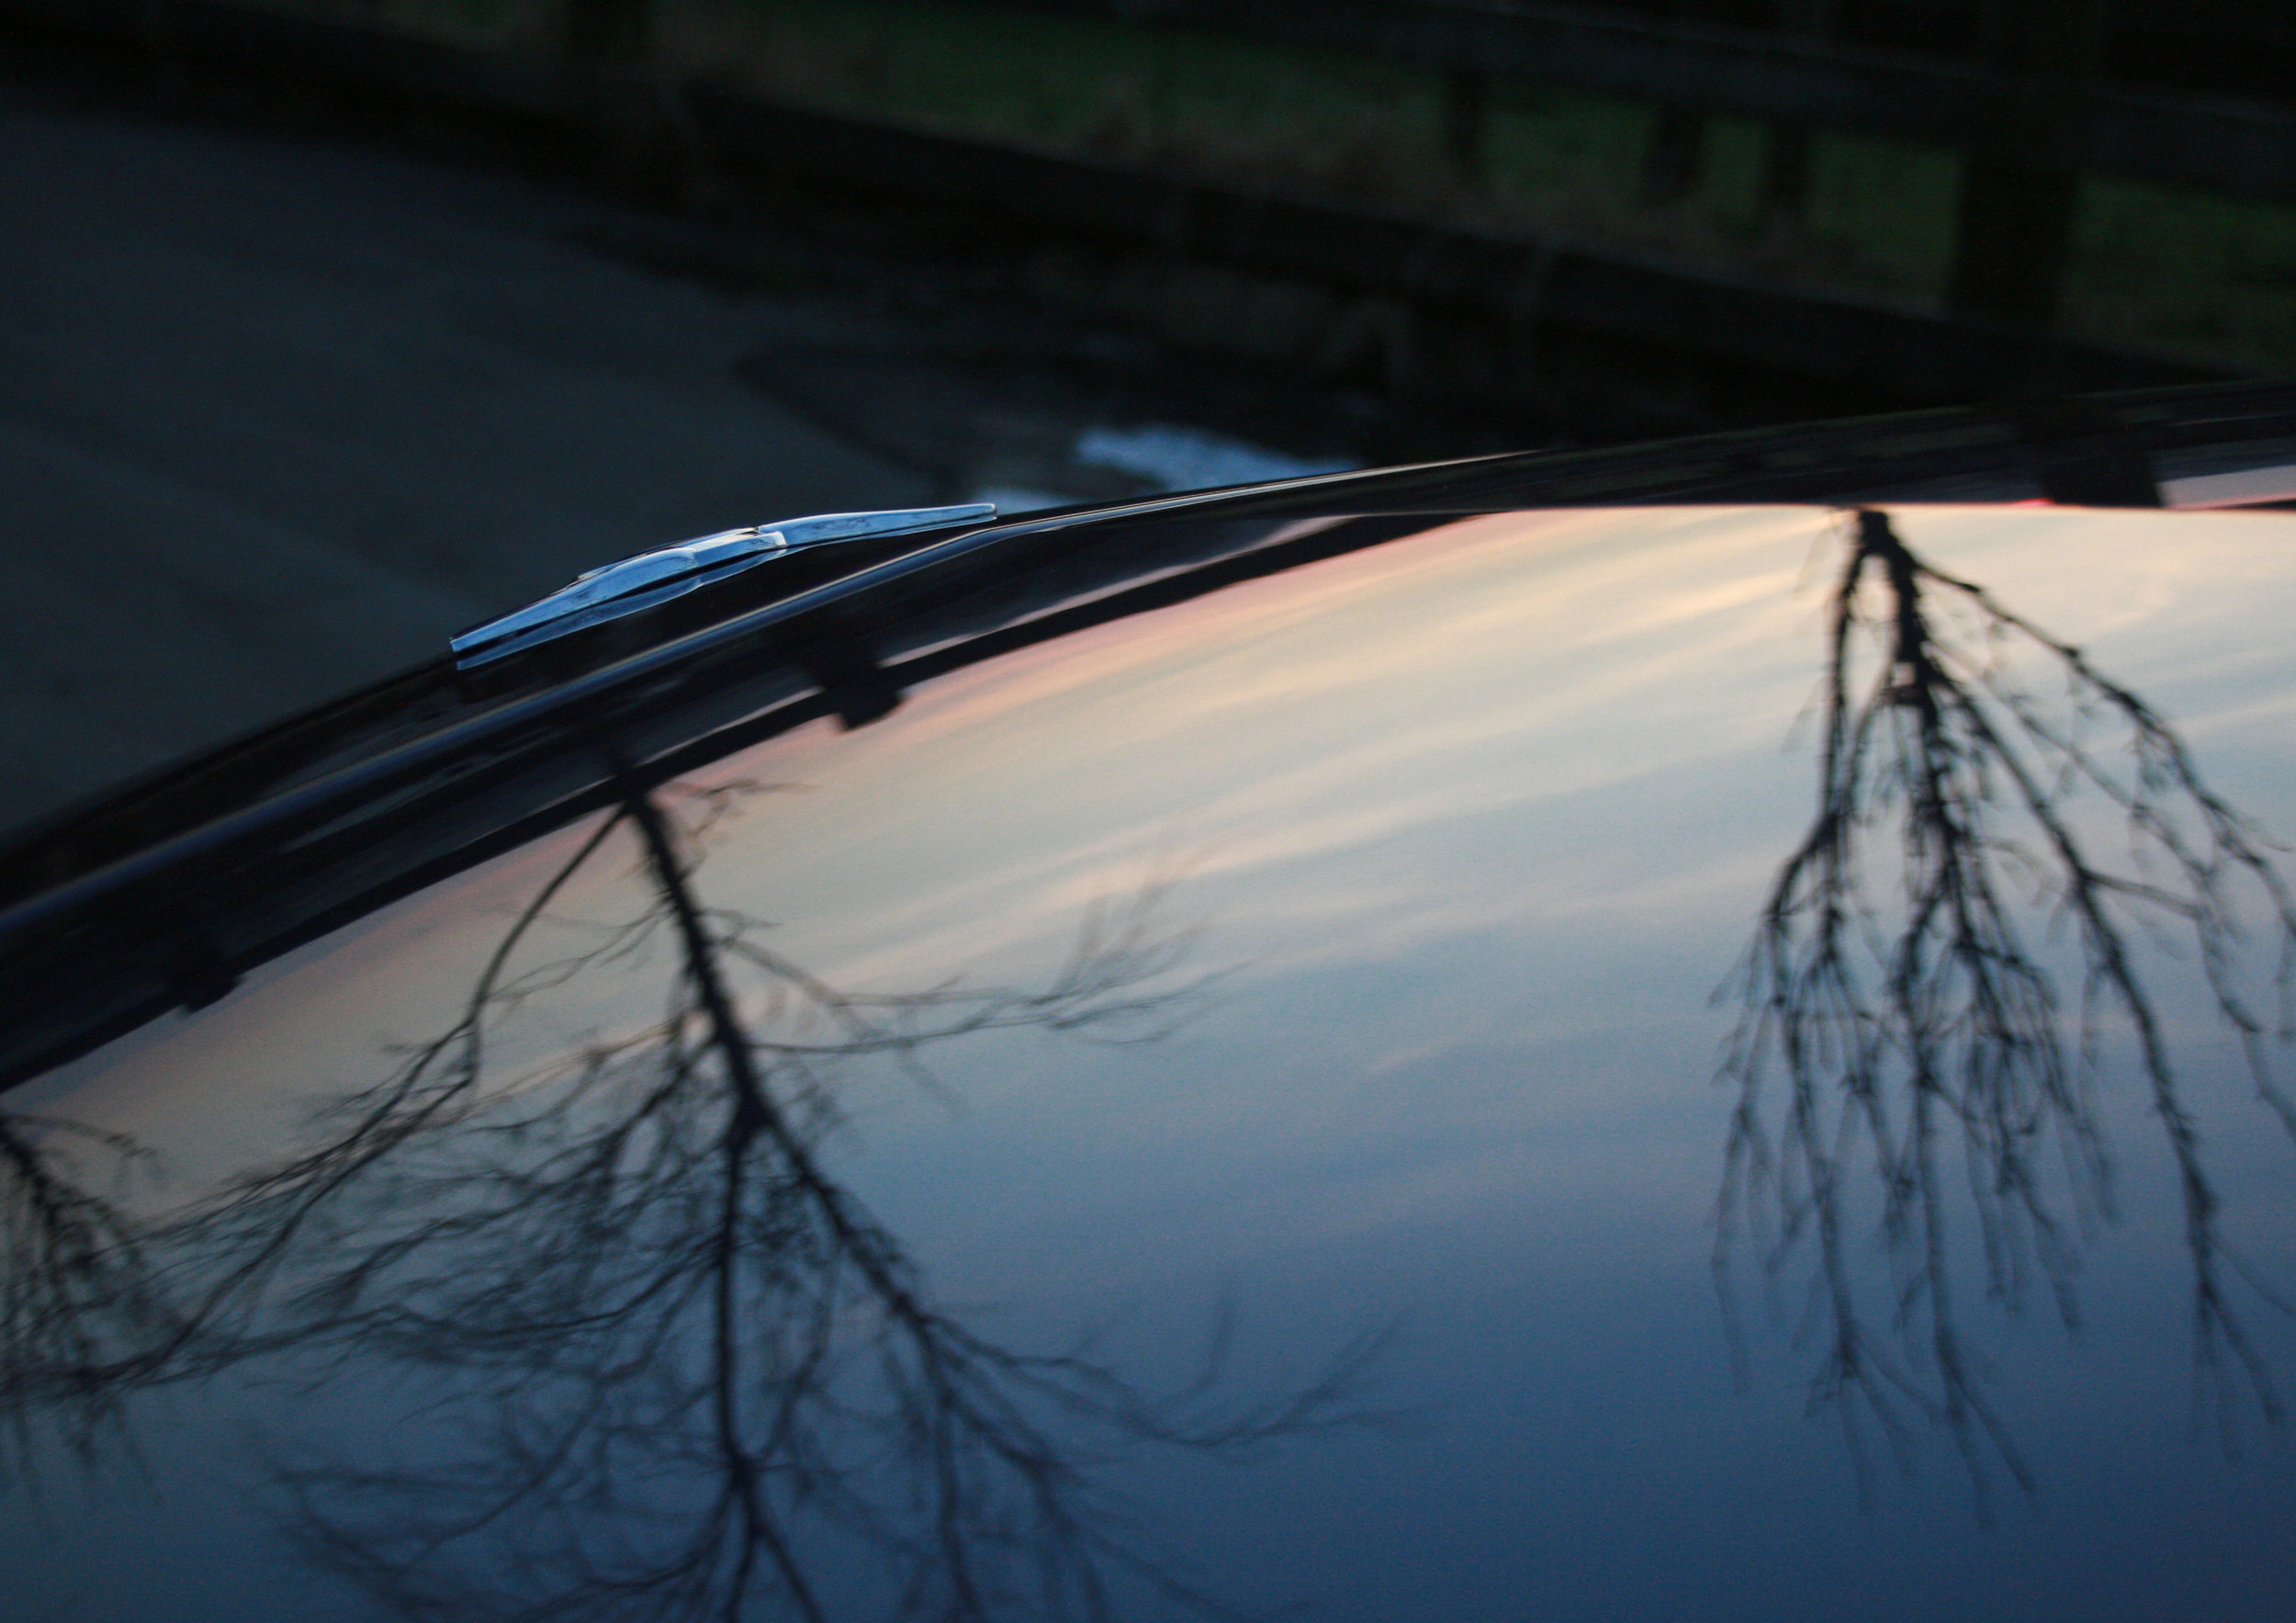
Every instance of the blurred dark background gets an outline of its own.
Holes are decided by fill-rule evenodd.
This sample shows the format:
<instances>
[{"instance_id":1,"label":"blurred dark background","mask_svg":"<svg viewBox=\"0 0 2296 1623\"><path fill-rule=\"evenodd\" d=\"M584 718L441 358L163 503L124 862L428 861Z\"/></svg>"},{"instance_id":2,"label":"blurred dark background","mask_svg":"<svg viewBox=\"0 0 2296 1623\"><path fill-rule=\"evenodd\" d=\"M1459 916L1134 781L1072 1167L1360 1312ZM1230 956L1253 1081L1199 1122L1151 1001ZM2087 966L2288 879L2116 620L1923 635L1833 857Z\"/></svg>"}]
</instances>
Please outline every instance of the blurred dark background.
<instances>
[{"instance_id":1,"label":"blurred dark background","mask_svg":"<svg viewBox=\"0 0 2296 1623\"><path fill-rule=\"evenodd\" d=\"M0 0L0 535L11 577L0 651L0 822L13 822L437 651L446 635L612 557L707 530L815 511L985 497L1021 508L1343 468L2283 370L2296 350L2296 18L2257 0L1704 0L1577 6L1415 0Z\"/></svg>"}]
</instances>

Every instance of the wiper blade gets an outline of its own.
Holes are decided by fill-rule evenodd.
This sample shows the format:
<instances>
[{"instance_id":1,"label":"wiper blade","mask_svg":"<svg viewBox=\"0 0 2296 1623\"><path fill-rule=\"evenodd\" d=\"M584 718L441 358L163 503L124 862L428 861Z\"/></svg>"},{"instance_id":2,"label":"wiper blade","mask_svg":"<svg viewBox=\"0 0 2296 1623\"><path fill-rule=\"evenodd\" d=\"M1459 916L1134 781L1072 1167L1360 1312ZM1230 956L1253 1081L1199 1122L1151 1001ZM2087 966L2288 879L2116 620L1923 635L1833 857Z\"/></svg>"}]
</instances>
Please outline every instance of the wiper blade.
<instances>
[{"instance_id":1,"label":"wiper blade","mask_svg":"<svg viewBox=\"0 0 2296 1623\"><path fill-rule=\"evenodd\" d=\"M467 669L591 626L649 608L777 558L808 548L992 520L997 511L991 502L943 507L819 514L717 533L630 557L583 573L567 586L519 610L450 638L458 666Z\"/></svg>"}]
</instances>

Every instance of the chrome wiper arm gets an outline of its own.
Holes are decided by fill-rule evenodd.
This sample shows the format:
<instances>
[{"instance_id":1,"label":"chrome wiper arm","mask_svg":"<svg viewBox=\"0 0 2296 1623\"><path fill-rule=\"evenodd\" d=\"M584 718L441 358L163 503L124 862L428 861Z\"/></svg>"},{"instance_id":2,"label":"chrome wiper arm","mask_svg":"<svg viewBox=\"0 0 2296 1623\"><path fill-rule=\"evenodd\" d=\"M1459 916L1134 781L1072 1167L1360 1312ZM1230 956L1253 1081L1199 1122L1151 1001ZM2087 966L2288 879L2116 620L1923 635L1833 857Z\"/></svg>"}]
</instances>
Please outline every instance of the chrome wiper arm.
<instances>
[{"instance_id":1,"label":"chrome wiper arm","mask_svg":"<svg viewBox=\"0 0 2296 1623\"><path fill-rule=\"evenodd\" d=\"M946 507L819 514L724 532L644 552L585 572L569 584L527 606L450 638L458 666L471 667L660 603L764 562L801 549L990 520L996 514L994 503L974 503Z\"/></svg>"}]
</instances>

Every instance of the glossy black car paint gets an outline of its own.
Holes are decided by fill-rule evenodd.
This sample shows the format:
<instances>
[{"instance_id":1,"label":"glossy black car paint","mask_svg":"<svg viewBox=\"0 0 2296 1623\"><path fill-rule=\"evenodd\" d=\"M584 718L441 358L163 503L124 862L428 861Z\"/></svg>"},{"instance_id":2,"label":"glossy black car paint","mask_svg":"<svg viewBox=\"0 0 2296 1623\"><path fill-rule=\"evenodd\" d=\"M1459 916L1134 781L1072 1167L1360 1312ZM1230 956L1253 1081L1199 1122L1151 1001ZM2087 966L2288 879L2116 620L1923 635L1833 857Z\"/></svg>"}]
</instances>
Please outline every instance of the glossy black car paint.
<instances>
[{"instance_id":1,"label":"glossy black car paint","mask_svg":"<svg viewBox=\"0 0 2296 1623\"><path fill-rule=\"evenodd\" d=\"M1695 1086L1711 1023L1692 1004L1727 970L1729 946L1686 922L1718 915L1708 893L1638 895L1665 868L1659 842L1793 851L1798 830L1759 804L1669 800L1700 792L1695 748L1662 794L1629 769L1576 825L1480 813L1471 780L1426 792L1449 808L1379 880L1401 887L1314 919L1315 865L1300 863L1285 917L1308 919L1227 947L1226 915L1249 916L1255 893L1223 889L1227 840L1307 839L1305 828L1349 814L1347 795L1286 787L1356 740L1411 752L1486 731L1542 693L1452 679L1454 626L1472 622L1472 591L1431 623L1446 629L1416 655L1382 625L1461 559L1527 569L1545 555L1529 518L1645 505L1648 517L1590 514L1589 555L1631 561L1637 536L1691 535L1665 557L1673 570L1708 544L1702 587L1729 598L1733 562L1755 534L1765 558L1834 524L1823 508L1953 502L2157 504L2165 482L2295 462L2296 410L2271 389L2185 392L2061 410L2053 416L1941 415L1576 458L1501 458L1032 518L868 555L792 562L499 671L458 674L445 660L33 831L0 861L5 1074L34 1110L130 1076L165 1094L171 1054L211 1088L235 1070L260 1095L317 1054L338 1024L346 1054L391 1076L404 1051L366 1034L393 1025L392 1043L421 1034L396 1030L392 977L465 975L453 953L554 909L646 940L678 990L674 1024L721 1061L737 1095L718 1149L788 1135L760 1165L812 1189L806 1230L911 1324L914 1348L972 1349L996 1373L1021 1343L1052 1348L1141 1294L1207 1289L1207 1267L1232 1266L1244 1282L1245 1384L1290 1394L1232 1435L1278 1458L1266 1489L1205 1487L1191 1464L1122 1478L1128 1495L1178 1518L1168 1568L1118 1564L1116 1604L1126 1616L1185 1611L1166 1576L1201 1583L1207 1598L1328 1616L2133 1616L2161 1604L2277 1616L2291 1594L2268 1531L2290 1486L2269 1424L2237 1434L2264 1457L2245 1469L2157 1450L2158 1414L2131 1415L2128 1437L2091 1438L2097 1383L2166 1408L2185 1300L2173 1277L2174 1202L2140 1179L2137 1218L2161 1221L2140 1248L2142 1291L2102 1290L2106 1358L2076 1366L2034 1344L2030 1318L2001 1330L2023 1381L2002 1427L1954 1412L1994 1388L1907 1387L1901 1435L1874 1434L1934 1458L1921 1487L1849 1509L1858 1484L1847 1460L1799 1426L1790 1330L1806 1312L1794 1272L1766 1385L1734 1402L1712 1305L1680 1275L1704 1200L1667 1182L1694 1162L1710 1124L1677 1086ZM1233 1052L1187 1047L1200 1028L1176 1022L1171 1118L1068 1103L1106 1090L1098 1062L1080 1071L1004 1046L943 1078L1008 1141L953 1167L911 1110L863 1087L783 1095L761 1074L745 1076L743 1022L779 996L862 1016L863 1048L903 1055L979 1030L1088 1031L1145 1019L1149 1036L1199 995L1282 1012L1215 1025ZM1125 795L1180 797L1150 818L1174 848L1126 858L1140 868L1135 897L1105 889L1077 912L1077 946L982 981L1039 891L999 875L1062 849L1030 820L1129 816ZM530 1548L478 1569L499 1591L394 1588L389 1538L361 1545L340 1519L332 1527L337 1575L433 1614L684 1615L670 1590L568 1586ZM953 1615L1090 1614L1085 1591L1050 1589L1030 1600L1012 1581L1032 1571L1081 1582L1075 1547L1042 1569L996 1569L978 1551L1063 1526L954 1499L963 1539L937 1553L894 1538L912 1599ZM1382 910L1413 906L1403 877L1438 862L1470 897L1488 870L1495 920L1509 919L1506 864L1565 862L1548 879L1593 888L1536 928L1484 920L1432 947L1410 929L1381 949ZM723 1590L720 1616L838 1614L899 1595L833 1530L809 1558ZM777 930L836 942L840 914L932 903L914 939L881 921L839 975L892 954L902 976L859 994L781 957ZM611 1054L636 1017L629 992L584 955L542 987L600 1025L591 1036L533 1038L579 1071L585 1053ZM1241 648L1268 649L1260 666L1237 666L1236 693L1333 682L1331 704L1287 710L1300 736L1224 735L1210 750L1227 694L1210 666ZM1593 707L1551 737L1559 754L1534 765L1566 784L1607 736L1678 736L1650 677L1621 717ZM2238 1140L2208 1190L2246 1197L2261 1267L2281 1261L2271 1198L2286 1170ZM197 1392L197 1336L75 1377L106 1400L141 1382ZM1160 1302L1131 1351L1164 1385L1184 1376L1199 1312ZM2023 1437L2037 1434L2043 1505L2066 1494L2119 1541L2093 1550L2017 1500ZM1241 823L1191 841L1189 774L1268 796L1266 825ZM290 1338L265 1347L256 1316L203 1354L226 1388L265 1356L286 1360L277 1380L313 1380ZM1189 682L1187 731L1160 738L1153 682L1094 676L1096 658ZM997 1340L926 1291L931 1282L1021 1306L1018 1340ZM1300 942L1347 944L1346 962L1279 995L1261 967ZM1490 1177L1480 1142L1528 1145L1494 1192L1414 1194L1414 1177ZM987 804L1004 808L962 839L935 830L947 783L986 782ZM872 1155L826 1158L842 1141L796 1126L805 1109L862 1110ZM1165 1411L1091 1408L1097 1373L1056 1400L1154 1443ZM219 1435L206 1419L155 1448L161 1477L180 1483ZM384 1441L321 1386L315 1426L359 1448ZM2020 1521L1989 1535L1947 1456L1972 1450L1972 1479ZM582 1479L602 1525L631 1510L658 1523L670 1508L645 1494L616 1507L604 1479ZM250 1586L255 1615L306 1605L283 1566ZM1668 1217L1650 1232L1633 1203L1579 1185L1604 1167ZM355 1381L380 1381L389 1336L334 1355ZM967 696L1021 692L1004 732L966 717ZM765 990L737 985L735 952L767 943ZM1199 925L1154 916L1166 896L1211 897ZM2046 1462L2110 1457L2093 1482L2051 1479ZM1007 1582L993 1595L948 1584L977 1558ZM866 818L904 818L872 876ZM1593 592L1591 636L1642 605ZM57 1369L10 1370L11 1391L52 1397ZM1784 645L1757 650L1764 671L1823 668ZM1022 1200L1042 1242L993 1220L999 1202ZM568 1260L546 1249L497 1263L541 1278ZM2207 1006L2176 1006L2181 1042L2204 1044ZM1792 704L1743 719L1757 735L1784 738ZM2145 1585L2129 1563L2215 1561ZM1888 1245L1847 1265L1875 1276L1909 1265ZM2077 538L2078 515L2001 517ZM351 1495L361 1479L287 1475L324 1494ZM1076 1268L1132 1269L1112 1300ZM780 1336L779 1298L758 1297L755 1334ZM1388 640L1350 671L1349 626ZM1411 1215L1413 1198L1457 1210L1431 1229ZM1511 1000L1539 1010L1531 1036L1505 1025ZM1513 662L1566 693L1569 668ZM1336 591L1347 611L1289 633ZM261 1248L262 1200L232 1206ZM838 800L828 811L778 798L801 787ZM50 1475L66 1469L51 1443L25 1462ZM906 773L945 785L901 806ZM466 1021L495 1007L489 967ZM775 1065L807 1063L804 1043L770 1049ZM1832 1362L1836 1413L1859 1396ZM2124 1144L2139 1142L2141 1110L2114 1120ZM2158 1493L2149 1554L2133 1532ZM1950 1322L1917 1302L1900 1309L1933 1329ZM238 1121L229 1088L212 1096L218 1119ZM1133 1224L1137 1244L1110 1246L1111 1224ZM1871 1545L1869 1593L1857 1579L1860 1545ZM1143 1202L1100 1206L1096 1185ZM736 832L714 837L715 818L738 811ZM1189 1112L1210 1112L1216 1130L1189 1132ZM1561 1111L1551 1141L1537 1137L1544 1112ZM1248 1243L1257 1229L1282 1234L1273 1249Z\"/></svg>"},{"instance_id":2,"label":"glossy black car paint","mask_svg":"<svg viewBox=\"0 0 2296 1623\"><path fill-rule=\"evenodd\" d=\"M1403 531L1396 520L1262 554L1244 538L1254 526L1338 514L1454 513L1527 507L1729 502L2049 501L2103 505L2157 505L2163 479L2296 457L2296 407L2273 386L2228 386L1990 411L1939 412L1579 455L1504 456L1039 516L922 545L913 536L793 560L474 678L458 676L445 659L45 822L0 852L0 951L9 964L0 1085L28 1076L169 1006L197 1003L247 967L351 916L619 795L626 773L666 778L688 762L827 710L861 720L896 693L904 649L957 636L982 637L975 658L1028 633L999 627L1090 580L1098 591L1131 573L1192 567L1196 591ZM253 864L274 904L263 919L221 924ZM942 649L916 667L922 676L960 658ZM396 873L378 881L371 868L384 843ZM346 851L359 852L355 880L336 873ZM1160 583L1135 603L1191 587ZM62 986L39 972L70 963ZM1253 557L1218 561L1241 544Z\"/></svg>"}]
</instances>

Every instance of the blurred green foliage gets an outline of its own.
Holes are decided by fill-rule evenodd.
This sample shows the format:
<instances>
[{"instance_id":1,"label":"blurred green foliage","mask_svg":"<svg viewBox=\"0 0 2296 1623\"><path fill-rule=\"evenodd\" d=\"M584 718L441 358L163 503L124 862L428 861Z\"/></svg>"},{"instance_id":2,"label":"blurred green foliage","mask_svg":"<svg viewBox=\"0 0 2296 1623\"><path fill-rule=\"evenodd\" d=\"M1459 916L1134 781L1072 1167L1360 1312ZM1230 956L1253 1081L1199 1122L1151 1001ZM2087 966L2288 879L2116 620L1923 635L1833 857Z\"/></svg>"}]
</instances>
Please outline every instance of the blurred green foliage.
<instances>
[{"instance_id":1,"label":"blurred green foliage","mask_svg":"<svg viewBox=\"0 0 2296 1623\"><path fill-rule=\"evenodd\" d=\"M2110 340L2174 346L2275 371L2296 366L2296 209L2177 192L2093 177L2085 184L2065 321L2068 328Z\"/></svg>"},{"instance_id":2,"label":"blurred green foliage","mask_svg":"<svg viewBox=\"0 0 2296 1623\"><path fill-rule=\"evenodd\" d=\"M1445 82L1434 71L1354 55L1315 53L1189 31L1006 8L990 0L657 0L652 45L658 66L674 74L706 74L782 98L994 138L1043 143L1242 182L1343 196L1422 217L1573 234L1742 273L1935 305L1951 259L1959 163L1952 153L1820 131L1812 139L1806 199L1797 222L1765 219L1761 198L1768 131L1751 120L1710 118L1694 187L1665 204L1644 200L1638 176L1657 117L1650 106L1519 83L1491 86L1481 163L1463 175L1445 148ZM2269 370L2296 365L2296 209L2239 203L2093 177L2085 184L2063 327L2084 336L2191 353ZM557 0L264 0L511 45L546 43Z\"/></svg>"}]
</instances>

